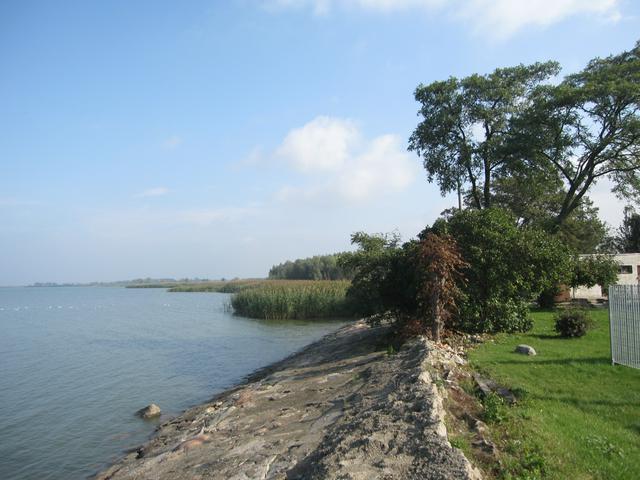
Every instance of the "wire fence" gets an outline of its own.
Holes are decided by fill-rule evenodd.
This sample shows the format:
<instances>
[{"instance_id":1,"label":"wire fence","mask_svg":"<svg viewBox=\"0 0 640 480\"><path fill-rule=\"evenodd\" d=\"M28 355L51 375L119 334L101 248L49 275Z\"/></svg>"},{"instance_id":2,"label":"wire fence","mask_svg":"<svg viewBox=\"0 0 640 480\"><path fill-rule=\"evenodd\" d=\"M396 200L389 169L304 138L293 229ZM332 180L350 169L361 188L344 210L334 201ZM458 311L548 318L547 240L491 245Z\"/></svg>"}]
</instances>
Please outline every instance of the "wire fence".
<instances>
[{"instance_id":1,"label":"wire fence","mask_svg":"<svg viewBox=\"0 0 640 480\"><path fill-rule=\"evenodd\" d=\"M611 348L612 364L620 364L635 368L640 368L640 285L611 285L609 289L609 310L611 341Z\"/></svg>"}]
</instances>

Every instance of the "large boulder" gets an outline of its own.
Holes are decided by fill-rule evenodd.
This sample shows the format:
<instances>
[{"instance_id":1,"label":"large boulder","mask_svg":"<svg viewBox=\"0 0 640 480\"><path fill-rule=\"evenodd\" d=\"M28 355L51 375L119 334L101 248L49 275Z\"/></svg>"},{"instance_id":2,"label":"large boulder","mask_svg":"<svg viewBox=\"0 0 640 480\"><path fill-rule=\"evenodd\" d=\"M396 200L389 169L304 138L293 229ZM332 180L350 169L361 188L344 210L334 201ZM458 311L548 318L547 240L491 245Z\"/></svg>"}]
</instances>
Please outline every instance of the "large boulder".
<instances>
[{"instance_id":1,"label":"large boulder","mask_svg":"<svg viewBox=\"0 0 640 480\"><path fill-rule=\"evenodd\" d=\"M137 415L144 419L149 419L154 418L160 416L161 412L160 407L153 403L137 411L136 414Z\"/></svg>"},{"instance_id":2,"label":"large boulder","mask_svg":"<svg viewBox=\"0 0 640 480\"><path fill-rule=\"evenodd\" d=\"M528 345L522 344L521 344L516 347L515 352L521 354L533 356L537 354L534 348Z\"/></svg>"}]
</instances>

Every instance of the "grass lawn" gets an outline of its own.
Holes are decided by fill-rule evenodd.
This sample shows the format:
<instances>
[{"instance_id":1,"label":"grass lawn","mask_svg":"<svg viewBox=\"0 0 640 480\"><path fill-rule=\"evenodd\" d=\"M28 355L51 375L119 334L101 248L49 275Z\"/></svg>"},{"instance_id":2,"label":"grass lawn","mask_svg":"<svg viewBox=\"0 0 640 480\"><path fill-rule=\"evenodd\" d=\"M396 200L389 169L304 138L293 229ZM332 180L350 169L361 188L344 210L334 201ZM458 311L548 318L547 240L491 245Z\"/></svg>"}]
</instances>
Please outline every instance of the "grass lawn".
<instances>
[{"instance_id":1,"label":"grass lawn","mask_svg":"<svg viewBox=\"0 0 640 480\"><path fill-rule=\"evenodd\" d=\"M595 326L585 337L574 339L560 339L554 331L554 313L549 311L533 311L534 329L526 334L498 335L494 343L488 342L468 353L471 367L490 376L497 381L513 389L521 398L515 407L504 407L504 419L491 425L491 432L503 452L502 464L503 478L604 479L640 479L640 370L610 364L608 311L599 309L590 311ZM514 353L515 346L521 342L536 348L538 355L529 357Z\"/></svg>"}]
</instances>

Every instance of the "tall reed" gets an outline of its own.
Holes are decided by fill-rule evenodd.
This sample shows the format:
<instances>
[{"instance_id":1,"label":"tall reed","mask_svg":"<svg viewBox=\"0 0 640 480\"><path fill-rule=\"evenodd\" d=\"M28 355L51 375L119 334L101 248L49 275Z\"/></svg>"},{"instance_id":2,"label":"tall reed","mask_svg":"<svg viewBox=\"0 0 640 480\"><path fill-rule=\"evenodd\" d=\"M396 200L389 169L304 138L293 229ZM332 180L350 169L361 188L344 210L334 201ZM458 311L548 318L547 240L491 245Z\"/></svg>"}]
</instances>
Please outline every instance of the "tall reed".
<instances>
[{"instance_id":1,"label":"tall reed","mask_svg":"<svg viewBox=\"0 0 640 480\"><path fill-rule=\"evenodd\" d=\"M345 295L350 282L346 281L267 281L240 291L233 295L231 302L235 312L240 315L253 318L272 319L296 319L349 317L353 314Z\"/></svg>"}]
</instances>

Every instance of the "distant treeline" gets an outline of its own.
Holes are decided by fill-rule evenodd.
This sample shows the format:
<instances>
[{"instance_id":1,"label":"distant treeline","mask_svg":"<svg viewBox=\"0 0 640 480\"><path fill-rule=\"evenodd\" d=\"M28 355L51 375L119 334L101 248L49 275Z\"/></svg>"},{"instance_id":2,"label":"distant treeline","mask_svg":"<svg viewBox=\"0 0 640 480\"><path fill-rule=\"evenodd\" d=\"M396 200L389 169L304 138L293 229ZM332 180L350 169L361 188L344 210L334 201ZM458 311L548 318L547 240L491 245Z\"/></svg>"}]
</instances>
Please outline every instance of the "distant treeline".
<instances>
[{"instance_id":1,"label":"distant treeline","mask_svg":"<svg viewBox=\"0 0 640 480\"><path fill-rule=\"evenodd\" d=\"M350 280L351 276L342 269L338 264L338 260L341 254L324 255L314 256L310 258L298 259L294 261L288 261L272 267L269 272L269 279L306 280Z\"/></svg>"}]
</instances>

